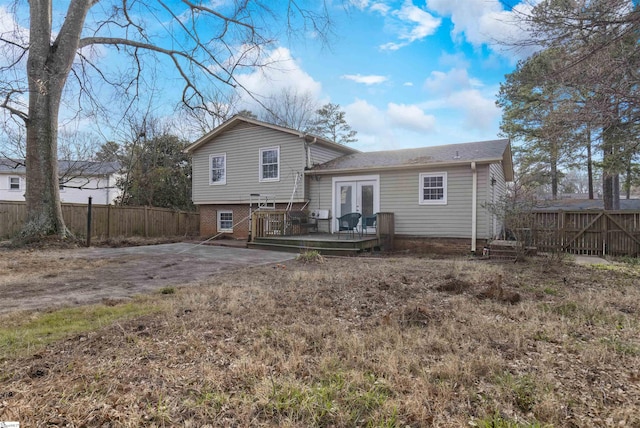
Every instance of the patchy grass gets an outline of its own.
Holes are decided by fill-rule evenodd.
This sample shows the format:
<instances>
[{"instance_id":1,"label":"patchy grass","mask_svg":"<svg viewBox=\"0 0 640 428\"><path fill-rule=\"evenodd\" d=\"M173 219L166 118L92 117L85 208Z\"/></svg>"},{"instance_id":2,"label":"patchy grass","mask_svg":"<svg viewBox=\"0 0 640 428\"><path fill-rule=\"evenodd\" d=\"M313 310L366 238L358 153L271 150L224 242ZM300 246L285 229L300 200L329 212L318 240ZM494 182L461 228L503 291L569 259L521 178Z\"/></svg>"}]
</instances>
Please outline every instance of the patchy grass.
<instances>
[{"instance_id":1,"label":"patchy grass","mask_svg":"<svg viewBox=\"0 0 640 428\"><path fill-rule=\"evenodd\" d=\"M161 307L155 304L144 304L140 301L121 304L93 305L76 308L67 308L43 313L17 314L13 316L6 316L2 318L3 322L0 328L0 361L22 354L26 351L37 352L46 345L70 336L94 331L108 325L160 311Z\"/></svg>"},{"instance_id":2,"label":"patchy grass","mask_svg":"<svg viewBox=\"0 0 640 428\"><path fill-rule=\"evenodd\" d=\"M585 267L550 261L512 264L404 257L382 258L325 258L323 263L292 263L222 272L209 280L181 288L169 297L158 292L132 302L89 306L44 313L12 313L1 318L0 341L4 353L0 381L0 420L20 420L24 426L217 426L454 427L467 426L512 428L561 426L640 426L640 293L637 277L626 271Z\"/></svg>"}]
</instances>

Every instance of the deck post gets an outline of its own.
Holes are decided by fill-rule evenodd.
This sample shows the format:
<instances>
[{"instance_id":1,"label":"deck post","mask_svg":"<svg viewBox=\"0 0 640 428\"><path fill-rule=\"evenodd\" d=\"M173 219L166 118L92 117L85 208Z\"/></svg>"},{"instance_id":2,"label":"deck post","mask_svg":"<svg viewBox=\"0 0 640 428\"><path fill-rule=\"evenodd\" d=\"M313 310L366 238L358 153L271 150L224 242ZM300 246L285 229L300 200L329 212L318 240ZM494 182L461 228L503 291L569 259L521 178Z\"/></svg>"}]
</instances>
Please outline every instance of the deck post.
<instances>
[{"instance_id":1,"label":"deck post","mask_svg":"<svg viewBox=\"0 0 640 428\"><path fill-rule=\"evenodd\" d=\"M381 246L386 250L393 250L394 246L395 224L394 213L390 212L381 212L376 214L377 219L376 222L376 234Z\"/></svg>"}]
</instances>

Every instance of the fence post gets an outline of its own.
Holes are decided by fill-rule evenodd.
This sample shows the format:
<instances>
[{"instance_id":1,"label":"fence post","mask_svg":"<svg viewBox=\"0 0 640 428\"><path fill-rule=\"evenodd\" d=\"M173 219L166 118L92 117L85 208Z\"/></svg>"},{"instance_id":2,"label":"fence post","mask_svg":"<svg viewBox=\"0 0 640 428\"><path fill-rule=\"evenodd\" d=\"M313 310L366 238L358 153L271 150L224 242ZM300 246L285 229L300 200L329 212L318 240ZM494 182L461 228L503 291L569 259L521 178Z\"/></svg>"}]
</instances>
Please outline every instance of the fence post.
<instances>
[{"instance_id":1,"label":"fence post","mask_svg":"<svg viewBox=\"0 0 640 428\"><path fill-rule=\"evenodd\" d=\"M111 204L107 205L107 229L106 233L108 239L109 238L111 237Z\"/></svg>"},{"instance_id":2,"label":"fence post","mask_svg":"<svg viewBox=\"0 0 640 428\"><path fill-rule=\"evenodd\" d=\"M148 237L149 222L148 221L148 208L145 204L144 209L144 236L147 237Z\"/></svg>"},{"instance_id":3,"label":"fence post","mask_svg":"<svg viewBox=\"0 0 640 428\"><path fill-rule=\"evenodd\" d=\"M88 198L88 202L87 223L87 229L86 246L89 247L91 246L91 242L92 210L92 198L90 195Z\"/></svg>"}]
</instances>

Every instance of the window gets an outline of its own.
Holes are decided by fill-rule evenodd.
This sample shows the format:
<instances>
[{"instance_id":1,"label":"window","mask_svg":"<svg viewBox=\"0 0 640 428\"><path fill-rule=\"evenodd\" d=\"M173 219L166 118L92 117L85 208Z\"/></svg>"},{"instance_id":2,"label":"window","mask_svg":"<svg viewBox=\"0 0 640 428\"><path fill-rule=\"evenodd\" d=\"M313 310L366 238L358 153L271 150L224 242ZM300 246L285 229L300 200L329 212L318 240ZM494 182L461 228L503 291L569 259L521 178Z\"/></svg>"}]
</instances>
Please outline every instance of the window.
<instances>
[{"instance_id":1,"label":"window","mask_svg":"<svg viewBox=\"0 0 640 428\"><path fill-rule=\"evenodd\" d=\"M217 216L218 216L217 221L217 226L218 232L233 232L233 211L218 211Z\"/></svg>"},{"instance_id":2,"label":"window","mask_svg":"<svg viewBox=\"0 0 640 428\"><path fill-rule=\"evenodd\" d=\"M447 172L440 172L438 173L422 173L419 175L420 183L419 189L420 193L419 198L419 203L422 204L447 205Z\"/></svg>"},{"instance_id":3,"label":"window","mask_svg":"<svg viewBox=\"0 0 640 428\"><path fill-rule=\"evenodd\" d=\"M260 170L259 181L279 181L279 147L268 148L260 149Z\"/></svg>"},{"instance_id":4,"label":"window","mask_svg":"<svg viewBox=\"0 0 640 428\"><path fill-rule=\"evenodd\" d=\"M16 191L21 189L20 182L20 177L18 177L12 176L14 177L9 177L9 190L11 190Z\"/></svg>"},{"instance_id":5,"label":"window","mask_svg":"<svg viewBox=\"0 0 640 428\"><path fill-rule=\"evenodd\" d=\"M210 155L210 185L222 185L226 184L226 153L218 154Z\"/></svg>"}]
</instances>

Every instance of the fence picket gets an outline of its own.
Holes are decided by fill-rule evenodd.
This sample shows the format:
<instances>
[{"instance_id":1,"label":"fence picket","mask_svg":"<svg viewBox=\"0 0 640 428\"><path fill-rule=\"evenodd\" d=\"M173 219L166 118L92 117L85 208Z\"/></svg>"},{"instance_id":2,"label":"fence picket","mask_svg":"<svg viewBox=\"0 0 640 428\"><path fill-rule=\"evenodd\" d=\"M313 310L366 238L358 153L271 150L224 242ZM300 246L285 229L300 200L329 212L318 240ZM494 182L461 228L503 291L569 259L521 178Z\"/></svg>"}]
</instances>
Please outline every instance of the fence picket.
<instances>
[{"instance_id":1,"label":"fence picket","mask_svg":"<svg viewBox=\"0 0 640 428\"><path fill-rule=\"evenodd\" d=\"M93 204L92 209L92 235L99 238L141 236L157 237L168 236L199 236L199 213L179 211L164 208L148 207L125 207ZM13 236L20 231L27 215L25 202L10 202L0 201L0 238L5 239ZM70 231L77 236L85 236L87 232L87 205L62 203L64 221ZM180 219L182 215L182 219L176 222L175 218Z\"/></svg>"}]
</instances>

